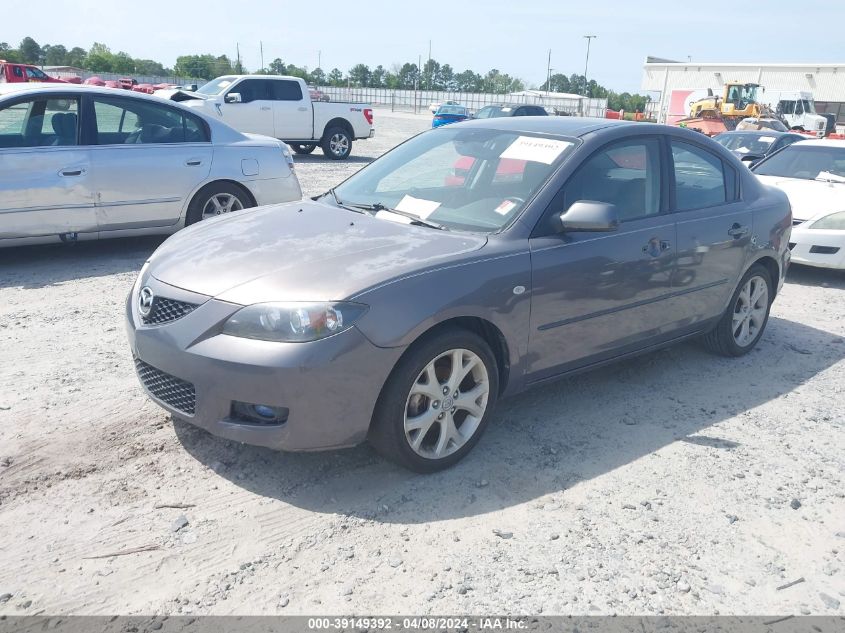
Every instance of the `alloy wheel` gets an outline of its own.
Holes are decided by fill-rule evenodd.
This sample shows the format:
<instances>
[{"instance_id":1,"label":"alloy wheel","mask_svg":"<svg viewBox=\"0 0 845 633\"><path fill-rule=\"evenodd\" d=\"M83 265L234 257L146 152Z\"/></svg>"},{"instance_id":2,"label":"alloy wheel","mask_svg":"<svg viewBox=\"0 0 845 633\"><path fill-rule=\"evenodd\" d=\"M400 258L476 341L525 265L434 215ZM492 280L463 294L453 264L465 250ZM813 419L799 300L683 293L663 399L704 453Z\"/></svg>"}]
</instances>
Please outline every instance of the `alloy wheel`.
<instances>
[{"instance_id":1,"label":"alloy wheel","mask_svg":"<svg viewBox=\"0 0 845 633\"><path fill-rule=\"evenodd\" d=\"M490 390L489 378L486 366L478 355L468 349L453 349L442 353L427 364L413 383L405 405L404 426L406 440L413 451L424 458L440 459L454 453L470 440L477 431L487 408Z\"/></svg>"},{"instance_id":2,"label":"alloy wheel","mask_svg":"<svg viewBox=\"0 0 845 633\"><path fill-rule=\"evenodd\" d=\"M734 308L732 322L732 330L735 342L739 347L746 347L754 342L765 323L768 307L768 285L765 279L756 275L749 278L738 295Z\"/></svg>"},{"instance_id":3,"label":"alloy wheel","mask_svg":"<svg viewBox=\"0 0 845 633\"><path fill-rule=\"evenodd\" d=\"M349 151L349 140L347 136L340 133L335 133L330 139L330 149L333 154L337 156L342 156Z\"/></svg>"},{"instance_id":4,"label":"alloy wheel","mask_svg":"<svg viewBox=\"0 0 845 633\"><path fill-rule=\"evenodd\" d=\"M205 204L202 211L202 219L208 219L226 213L243 209L244 207L240 199L235 195L228 193L219 193L212 196Z\"/></svg>"}]
</instances>

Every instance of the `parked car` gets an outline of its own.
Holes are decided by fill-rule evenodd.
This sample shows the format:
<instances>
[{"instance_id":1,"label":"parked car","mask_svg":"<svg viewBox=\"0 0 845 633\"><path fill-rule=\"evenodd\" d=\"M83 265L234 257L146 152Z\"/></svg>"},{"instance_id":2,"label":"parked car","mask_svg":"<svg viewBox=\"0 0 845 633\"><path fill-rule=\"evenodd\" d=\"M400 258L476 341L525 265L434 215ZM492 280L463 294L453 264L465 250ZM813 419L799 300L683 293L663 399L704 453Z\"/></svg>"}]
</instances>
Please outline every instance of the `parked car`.
<instances>
[{"instance_id":1,"label":"parked car","mask_svg":"<svg viewBox=\"0 0 845 633\"><path fill-rule=\"evenodd\" d=\"M241 134L213 118L180 105L134 92L65 84L11 84L0 87L0 239L0 246L117 237L133 234L166 234L208 217L253 206L296 200L302 196L289 147L274 139Z\"/></svg>"},{"instance_id":2,"label":"parked car","mask_svg":"<svg viewBox=\"0 0 845 633\"><path fill-rule=\"evenodd\" d=\"M443 105L461 105L456 101L452 100L448 100L443 102L434 102L430 103L429 108L430 111L433 115L437 110L437 109Z\"/></svg>"},{"instance_id":3,"label":"parked car","mask_svg":"<svg viewBox=\"0 0 845 633\"><path fill-rule=\"evenodd\" d=\"M310 154L319 145L328 158L339 160L349 158L354 140L372 138L375 134L372 105L364 103L313 101L307 85L300 77L260 75L233 75L216 78L193 92L173 90L156 91L156 95L182 102L187 106L203 111L240 131L271 136L289 143L297 154Z\"/></svg>"},{"instance_id":4,"label":"parked car","mask_svg":"<svg viewBox=\"0 0 845 633\"><path fill-rule=\"evenodd\" d=\"M738 158L749 167L754 165L765 157L793 143L805 140L807 137L797 133L777 132L770 130L763 131L729 131L717 135L712 138L721 144L729 150Z\"/></svg>"},{"instance_id":5,"label":"parked car","mask_svg":"<svg viewBox=\"0 0 845 633\"><path fill-rule=\"evenodd\" d=\"M325 102L330 101L330 97L317 88L312 86L308 86L309 95L312 101L321 101Z\"/></svg>"},{"instance_id":6,"label":"parked car","mask_svg":"<svg viewBox=\"0 0 845 633\"><path fill-rule=\"evenodd\" d=\"M48 75L36 66L29 64L8 62L5 60L0 60L0 84L7 83L30 83L79 83L77 82L71 82Z\"/></svg>"},{"instance_id":7,"label":"parked car","mask_svg":"<svg viewBox=\"0 0 845 633\"><path fill-rule=\"evenodd\" d=\"M518 116L548 116L548 112L542 106L534 105L512 104L499 104L486 106L482 108L475 113L474 118L479 119Z\"/></svg>"},{"instance_id":8,"label":"parked car","mask_svg":"<svg viewBox=\"0 0 845 633\"><path fill-rule=\"evenodd\" d=\"M153 399L173 415L232 440L287 450L325 449L353 445L368 439L382 453L413 470L434 471L455 463L470 451L489 422L498 399L555 378L697 336L726 357L748 354L760 338L789 261L790 207L783 192L764 186L722 146L693 131L652 124L568 117L476 120L428 131L395 148L319 198L201 224L174 235L150 257L127 300L128 338L140 380ZM504 160L524 161L520 178L499 179L497 165ZM461 184L445 184L461 155L474 161Z\"/></svg>"},{"instance_id":9,"label":"parked car","mask_svg":"<svg viewBox=\"0 0 845 633\"><path fill-rule=\"evenodd\" d=\"M432 122L432 128L452 123L463 121L470 118L469 110L466 107L458 105L442 105L436 110Z\"/></svg>"},{"instance_id":10,"label":"parked car","mask_svg":"<svg viewBox=\"0 0 845 633\"><path fill-rule=\"evenodd\" d=\"M793 262L809 266L845 270L845 140L805 140L789 146L759 163L752 169L761 182L779 188L788 196L792 206L794 224L789 245Z\"/></svg>"}]
</instances>

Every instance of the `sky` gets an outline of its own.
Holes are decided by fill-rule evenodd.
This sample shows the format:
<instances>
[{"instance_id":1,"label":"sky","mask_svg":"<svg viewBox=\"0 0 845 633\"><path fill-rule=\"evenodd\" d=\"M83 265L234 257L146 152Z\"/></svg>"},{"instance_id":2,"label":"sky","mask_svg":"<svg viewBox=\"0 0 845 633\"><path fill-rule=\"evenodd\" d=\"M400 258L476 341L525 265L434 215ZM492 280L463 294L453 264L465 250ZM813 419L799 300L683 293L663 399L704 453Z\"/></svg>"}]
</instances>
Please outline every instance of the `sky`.
<instances>
[{"instance_id":1,"label":"sky","mask_svg":"<svg viewBox=\"0 0 845 633\"><path fill-rule=\"evenodd\" d=\"M536 86L545 81L549 50L553 72L584 73L587 34L598 36L591 43L588 77L610 89L633 92L639 91L643 64L648 55L683 61L714 62L780 62L805 63L845 62L845 3L838 0L768 0L764 3L712 5L714 10L693 9L691 3L674 0L575 2L563 0L461 0L453 2L410 2L378 0L265 0L181 2L177 0L147 0L129 3L112 0L51 0L49 10L33 0L4 0L5 14L16 18L3 20L0 39L15 46L27 35L39 42L89 48L96 41L137 58L153 59L171 67L179 55L208 53L235 56L237 44L248 70L261 67L259 42L263 42L265 65L275 58L312 69L320 62L326 72L336 67L345 72L357 63L386 67L428 57L430 40L432 59L449 64L458 72L468 69L484 74L493 67Z\"/></svg>"}]
</instances>

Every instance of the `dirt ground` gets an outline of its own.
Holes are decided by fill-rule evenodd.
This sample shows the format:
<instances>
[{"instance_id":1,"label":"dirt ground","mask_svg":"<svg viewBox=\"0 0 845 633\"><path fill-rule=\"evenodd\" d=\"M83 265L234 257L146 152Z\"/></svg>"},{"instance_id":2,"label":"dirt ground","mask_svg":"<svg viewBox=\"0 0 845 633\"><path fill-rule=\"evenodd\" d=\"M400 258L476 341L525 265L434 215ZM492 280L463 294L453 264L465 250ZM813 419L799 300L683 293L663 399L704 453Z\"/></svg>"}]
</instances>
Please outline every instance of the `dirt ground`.
<instances>
[{"instance_id":1,"label":"dirt ground","mask_svg":"<svg viewBox=\"0 0 845 633\"><path fill-rule=\"evenodd\" d=\"M723 360L689 343L540 388L502 403L487 433L469 457L453 469L429 477L412 474L383 461L366 446L334 453L282 454L218 439L170 417L144 395L135 376L123 326L123 300L142 264L161 239L136 239L0 251L0 614L379 614L485 613L606 614L844 614L845 597L845 274L794 268L774 307L766 334L753 354L738 360ZM428 117L377 112L378 137L355 144L350 162L328 162L319 151L298 160L297 170L307 195L318 194L390 147L430 125Z\"/></svg>"}]
</instances>

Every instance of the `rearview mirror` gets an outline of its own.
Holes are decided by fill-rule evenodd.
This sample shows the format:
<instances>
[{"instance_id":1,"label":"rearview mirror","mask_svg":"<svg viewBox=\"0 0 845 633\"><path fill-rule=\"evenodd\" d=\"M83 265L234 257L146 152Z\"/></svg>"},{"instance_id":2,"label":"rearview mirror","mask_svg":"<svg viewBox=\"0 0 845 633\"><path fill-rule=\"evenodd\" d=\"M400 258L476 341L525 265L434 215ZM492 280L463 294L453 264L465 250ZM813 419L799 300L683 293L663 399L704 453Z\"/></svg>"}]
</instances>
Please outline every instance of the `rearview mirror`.
<instances>
[{"instance_id":1,"label":"rearview mirror","mask_svg":"<svg viewBox=\"0 0 845 633\"><path fill-rule=\"evenodd\" d=\"M614 204L596 201L582 200L574 203L565 211L560 214L558 230L562 232L603 232L616 230L619 224L618 211Z\"/></svg>"},{"instance_id":2,"label":"rearview mirror","mask_svg":"<svg viewBox=\"0 0 845 633\"><path fill-rule=\"evenodd\" d=\"M242 103L242 98L240 93L230 93L225 96L225 103Z\"/></svg>"}]
</instances>

